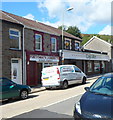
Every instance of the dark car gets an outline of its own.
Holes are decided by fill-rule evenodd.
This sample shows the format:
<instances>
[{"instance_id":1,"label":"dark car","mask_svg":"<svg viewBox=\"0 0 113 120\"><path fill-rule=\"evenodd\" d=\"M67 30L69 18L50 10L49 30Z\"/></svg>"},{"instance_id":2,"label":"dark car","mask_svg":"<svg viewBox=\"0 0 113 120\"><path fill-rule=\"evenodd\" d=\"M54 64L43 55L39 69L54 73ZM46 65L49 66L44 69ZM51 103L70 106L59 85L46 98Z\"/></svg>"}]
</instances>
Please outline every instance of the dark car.
<instances>
[{"instance_id":1,"label":"dark car","mask_svg":"<svg viewBox=\"0 0 113 120\"><path fill-rule=\"evenodd\" d=\"M25 99L29 96L28 95L31 91L31 90L30 86L17 84L10 80L6 78L0 78L0 100L8 99L15 98Z\"/></svg>"},{"instance_id":2,"label":"dark car","mask_svg":"<svg viewBox=\"0 0 113 120\"><path fill-rule=\"evenodd\" d=\"M74 111L74 119L76 120L76 118L84 118L89 119L87 118L91 119L100 118L103 120L111 118L113 119L113 73L108 73L110 74L106 74L96 80L91 86L92 87L86 87L85 89L86 91L81 98L78 103L75 104Z\"/></svg>"}]
</instances>

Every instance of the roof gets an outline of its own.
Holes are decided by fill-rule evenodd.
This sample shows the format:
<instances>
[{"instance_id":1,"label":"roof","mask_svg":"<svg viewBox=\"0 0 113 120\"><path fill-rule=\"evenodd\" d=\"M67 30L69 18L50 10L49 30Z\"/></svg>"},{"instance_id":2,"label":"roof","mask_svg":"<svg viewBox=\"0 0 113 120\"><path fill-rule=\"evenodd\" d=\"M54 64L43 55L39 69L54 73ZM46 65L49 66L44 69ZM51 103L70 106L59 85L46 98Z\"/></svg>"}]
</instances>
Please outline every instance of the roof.
<instances>
[{"instance_id":1,"label":"roof","mask_svg":"<svg viewBox=\"0 0 113 120\"><path fill-rule=\"evenodd\" d=\"M83 47L87 46L90 42L96 38L97 39L103 42L107 45L112 46L112 44L108 42L106 42L106 41L101 39L96 36L93 36L90 40L83 45Z\"/></svg>"},{"instance_id":2,"label":"roof","mask_svg":"<svg viewBox=\"0 0 113 120\"><path fill-rule=\"evenodd\" d=\"M0 17L0 19L15 23L22 24L23 25L27 28L35 30L42 32L51 34L55 35L60 36L62 35L62 30L59 29L48 25L44 24L43 23L32 20L19 16L13 14L3 11L2 12L2 17ZM67 37L81 41L82 41L81 38L75 36L66 32L63 32L65 34L63 34L66 38Z\"/></svg>"}]
</instances>

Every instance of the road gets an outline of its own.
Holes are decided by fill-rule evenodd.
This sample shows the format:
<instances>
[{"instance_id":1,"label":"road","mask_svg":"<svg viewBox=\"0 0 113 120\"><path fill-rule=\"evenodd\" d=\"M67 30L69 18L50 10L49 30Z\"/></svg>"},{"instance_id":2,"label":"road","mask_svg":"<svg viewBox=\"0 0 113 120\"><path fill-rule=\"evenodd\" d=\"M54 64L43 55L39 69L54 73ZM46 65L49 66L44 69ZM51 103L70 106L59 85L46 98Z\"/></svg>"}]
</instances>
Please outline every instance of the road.
<instances>
[{"instance_id":1,"label":"road","mask_svg":"<svg viewBox=\"0 0 113 120\"><path fill-rule=\"evenodd\" d=\"M6 103L2 103L4 104L0 106L0 108L2 111L2 118L72 118L73 113L73 109L75 102L76 102L80 99L81 95L85 92L84 87L87 87L91 85L95 80L95 79L87 82L87 84L83 85L77 85L71 86L67 89L63 90L59 89L55 90L47 90L40 92L30 94L28 99L24 100L13 100L12 102Z\"/></svg>"}]
</instances>

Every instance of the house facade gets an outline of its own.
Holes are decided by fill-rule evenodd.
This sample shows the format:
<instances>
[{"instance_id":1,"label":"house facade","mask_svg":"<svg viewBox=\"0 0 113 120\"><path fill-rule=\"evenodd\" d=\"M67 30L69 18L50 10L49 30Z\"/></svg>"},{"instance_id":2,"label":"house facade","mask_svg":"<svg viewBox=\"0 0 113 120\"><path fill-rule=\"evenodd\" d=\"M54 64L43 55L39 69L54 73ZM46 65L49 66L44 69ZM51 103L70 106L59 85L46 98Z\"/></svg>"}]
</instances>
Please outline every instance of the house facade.
<instances>
[{"instance_id":1,"label":"house facade","mask_svg":"<svg viewBox=\"0 0 113 120\"><path fill-rule=\"evenodd\" d=\"M36 86L41 85L41 72L44 67L52 66L56 65L65 64L73 64L77 66L83 70L87 75L98 74L102 73L103 72L108 72L106 69L109 59L109 57L106 52L102 52L83 49L83 51L80 47L80 43L83 41L81 39L70 34L66 32L63 33L63 43L62 40L62 31L56 28L46 25L42 23L24 18L13 14L2 11L1 10L2 16L0 19L2 23L2 32L0 33L2 37L2 55L0 56L2 60L2 63L0 67L0 71L2 74L1 76L10 78L11 79L15 82L21 84L26 84L32 86Z\"/></svg>"},{"instance_id":2,"label":"house facade","mask_svg":"<svg viewBox=\"0 0 113 120\"><path fill-rule=\"evenodd\" d=\"M1 33L2 43L0 48L2 48L2 55L0 56L2 61L1 66L0 73L2 73L2 75L0 76L6 77L10 79L14 79L12 80L17 83L22 84L22 70L23 72L22 63L22 45L23 33L22 35L23 31L23 25L20 24L20 23L6 15L7 14L2 14L1 18L0 20L2 24L1 23L2 28Z\"/></svg>"}]
</instances>

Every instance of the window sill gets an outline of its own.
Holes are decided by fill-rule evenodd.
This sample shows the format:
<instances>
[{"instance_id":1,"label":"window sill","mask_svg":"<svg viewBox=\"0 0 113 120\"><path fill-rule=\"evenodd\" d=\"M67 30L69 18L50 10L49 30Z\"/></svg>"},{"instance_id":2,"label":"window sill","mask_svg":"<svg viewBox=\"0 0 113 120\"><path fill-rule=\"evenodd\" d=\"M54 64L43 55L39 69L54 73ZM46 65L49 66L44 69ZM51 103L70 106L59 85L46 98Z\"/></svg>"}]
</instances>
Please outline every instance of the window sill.
<instances>
[{"instance_id":1,"label":"window sill","mask_svg":"<svg viewBox=\"0 0 113 120\"><path fill-rule=\"evenodd\" d=\"M43 50L39 50L35 49L35 51L37 51L41 52Z\"/></svg>"},{"instance_id":2,"label":"window sill","mask_svg":"<svg viewBox=\"0 0 113 120\"><path fill-rule=\"evenodd\" d=\"M8 50L20 51L21 51L21 49L15 48L11 48Z\"/></svg>"}]
</instances>

